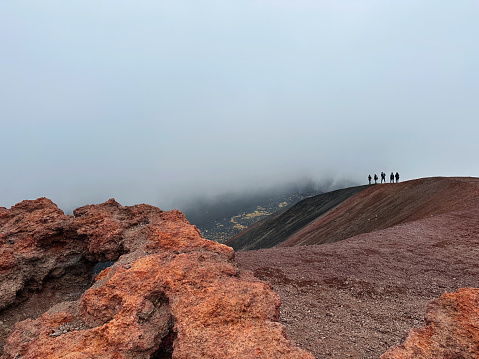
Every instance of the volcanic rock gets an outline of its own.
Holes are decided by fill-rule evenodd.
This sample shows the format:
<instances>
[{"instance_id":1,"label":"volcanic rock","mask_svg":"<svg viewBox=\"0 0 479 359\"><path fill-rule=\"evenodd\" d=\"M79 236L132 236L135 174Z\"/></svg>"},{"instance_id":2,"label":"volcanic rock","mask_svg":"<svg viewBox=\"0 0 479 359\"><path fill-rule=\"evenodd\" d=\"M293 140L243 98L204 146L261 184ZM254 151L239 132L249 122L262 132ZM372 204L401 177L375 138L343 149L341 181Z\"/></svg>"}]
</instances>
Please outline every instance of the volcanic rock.
<instances>
[{"instance_id":1,"label":"volcanic rock","mask_svg":"<svg viewBox=\"0 0 479 359\"><path fill-rule=\"evenodd\" d=\"M403 344L392 348L380 357L383 359L405 359L420 358L424 359L445 358L477 358L479 354L479 288L462 288L454 293L445 293L438 299L429 304L425 319L427 326L420 329L412 329Z\"/></svg>"},{"instance_id":2,"label":"volcanic rock","mask_svg":"<svg viewBox=\"0 0 479 359\"><path fill-rule=\"evenodd\" d=\"M205 240L194 226L190 225L182 213L177 210L166 212L148 205L124 207L112 199L102 204L82 207L74 211L74 216L66 216L48 199L42 198L34 201L24 201L8 210L0 208L0 272L1 334L5 337L11 332L14 322L7 318L26 319L16 323L14 330L8 338L1 358L288 358L314 358L310 354L296 347L286 336L284 328L278 321L280 300L269 284L256 279L249 271L238 271L234 259L234 252L230 247ZM96 276L94 284L88 288L93 266L99 261L113 261L119 259L116 263Z\"/></svg>"}]
</instances>

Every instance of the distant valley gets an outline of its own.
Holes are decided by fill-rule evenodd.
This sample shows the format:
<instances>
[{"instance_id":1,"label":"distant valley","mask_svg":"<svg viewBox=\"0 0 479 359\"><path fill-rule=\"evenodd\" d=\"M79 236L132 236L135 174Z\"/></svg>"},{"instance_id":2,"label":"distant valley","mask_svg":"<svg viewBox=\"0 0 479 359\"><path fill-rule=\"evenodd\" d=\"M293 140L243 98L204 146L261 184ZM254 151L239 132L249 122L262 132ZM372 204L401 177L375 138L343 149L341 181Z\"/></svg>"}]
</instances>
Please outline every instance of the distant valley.
<instances>
[{"instance_id":1,"label":"distant valley","mask_svg":"<svg viewBox=\"0 0 479 359\"><path fill-rule=\"evenodd\" d=\"M190 223L196 225L206 239L222 243L233 237L249 227L275 213L284 211L293 205L306 198L317 195L317 192L311 191L312 192L290 193L271 193L264 195L252 195L241 197L229 197L225 196L218 202L203 202L200 208L192 208L183 210Z\"/></svg>"}]
</instances>

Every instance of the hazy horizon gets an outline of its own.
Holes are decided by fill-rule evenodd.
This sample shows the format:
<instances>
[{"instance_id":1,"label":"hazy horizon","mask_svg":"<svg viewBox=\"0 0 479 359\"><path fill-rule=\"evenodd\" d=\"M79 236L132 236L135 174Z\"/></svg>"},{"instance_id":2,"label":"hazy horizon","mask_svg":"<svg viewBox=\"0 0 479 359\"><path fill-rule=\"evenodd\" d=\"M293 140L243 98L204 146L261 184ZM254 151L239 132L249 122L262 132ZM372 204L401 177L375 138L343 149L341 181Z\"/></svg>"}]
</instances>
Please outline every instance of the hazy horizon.
<instances>
[{"instance_id":1,"label":"hazy horizon","mask_svg":"<svg viewBox=\"0 0 479 359\"><path fill-rule=\"evenodd\" d=\"M23 200L47 196L65 211L87 204L100 203L112 197L125 206L144 202L167 210L192 198L213 198L224 193L241 193L272 188L308 178L317 183L344 183L366 184L368 174L398 171L402 180L438 176L478 176L479 82L478 2L472 1L324 1L246 0L241 2L223 1L95 1L69 2L54 0L38 2L5 0L0 5L0 76L3 85L0 89L0 206L9 207Z\"/></svg>"}]
</instances>

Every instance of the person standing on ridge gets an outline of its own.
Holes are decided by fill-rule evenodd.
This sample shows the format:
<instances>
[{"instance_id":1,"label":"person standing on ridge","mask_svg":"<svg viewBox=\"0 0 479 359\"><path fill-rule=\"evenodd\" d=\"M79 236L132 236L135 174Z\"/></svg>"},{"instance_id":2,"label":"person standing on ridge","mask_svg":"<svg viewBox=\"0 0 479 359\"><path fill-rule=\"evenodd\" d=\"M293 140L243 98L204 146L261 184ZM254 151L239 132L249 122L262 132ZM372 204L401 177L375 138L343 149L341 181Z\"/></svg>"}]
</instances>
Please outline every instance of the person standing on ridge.
<instances>
[{"instance_id":1,"label":"person standing on ridge","mask_svg":"<svg viewBox=\"0 0 479 359\"><path fill-rule=\"evenodd\" d=\"M372 178L370 174L369 174L368 178L369 182L369 185L371 185L371 182Z\"/></svg>"},{"instance_id":2,"label":"person standing on ridge","mask_svg":"<svg viewBox=\"0 0 479 359\"><path fill-rule=\"evenodd\" d=\"M385 184L386 182L386 174L383 172L381 172L381 183L383 183L383 180Z\"/></svg>"},{"instance_id":3,"label":"person standing on ridge","mask_svg":"<svg viewBox=\"0 0 479 359\"><path fill-rule=\"evenodd\" d=\"M391 172L390 177L390 183L394 183L394 174L395 173Z\"/></svg>"},{"instance_id":4,"label":"person standing on ridge","mask_svg":"<svg viewBox=\"0 0 479 359\"><path fill-rule=\"evenodd\" d=\"M375 185L376 184L377 184L378 177L377 174L374 174Z\"/></svg>"},{"instance_id":5,"label":"person standing on ridge","mask_svg":"<svg viewBox=\"0 0 479 359\"><path fill-rule=\"evenodd\" d=\"M399 176L400 177L398 172L396 172L395 176L396 182L397 184L399 180Z\"/></svg>"}]
</instances>

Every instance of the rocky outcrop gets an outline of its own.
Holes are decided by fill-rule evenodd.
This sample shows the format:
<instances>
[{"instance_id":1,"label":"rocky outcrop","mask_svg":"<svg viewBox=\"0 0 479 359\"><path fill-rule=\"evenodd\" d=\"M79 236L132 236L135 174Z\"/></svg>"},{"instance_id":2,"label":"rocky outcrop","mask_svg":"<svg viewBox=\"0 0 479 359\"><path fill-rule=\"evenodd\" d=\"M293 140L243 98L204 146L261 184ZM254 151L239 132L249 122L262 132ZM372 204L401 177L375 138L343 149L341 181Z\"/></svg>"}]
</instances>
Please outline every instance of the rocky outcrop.
<instances>
[{"instance_id":1,"label":"rocky outcrop","mask_svg":"<svg viewBox=\"0 0 479 359\"><path fill-rule=\"evenodd\" d=\"M454 293L445 293L438 299L429 304L425 319L426 327L419 329L412 329L403 344L392 348L380 357L383 359L407 359L420 358L424 359L443 358L479 358L479 288L462 288Z\"/></svg>"},{"instance_id":2,"label":"rocky outcrop","mask_svg":"<svg viewBox=\"0 0 479 359\"><path fill-rule=\"evenodd\" d=\"M90 277L92 266L99 261L116 260L121 254L133 251L144 242L148 234L147 223L157 222L165 213L155 207L143 205L123 207L112 199L103 204L82 207L74 211L74 216L66 216L50 199L40 198L33 201L23 201L8 210L4 208L0 208L0 310L20 302L34 292L40 290L48 279L61 277L65 274L77 271L79 276Z\"/></svg>"},{"instance_id":3,"label":"rocky outcrop","mask_svg":"<svg viewBox=\"0 0 479 359\"><path fill-rule=\"evenodd\" d=\"M178 210L166 212L148 205L124 207L112 200L99 205L85 206L74 211L74 216L66 216L48 199L42 198L35 201L25 201L9 209L0 209L0 270L2 275L0 285L0 307L10 314L32 310L30 317L16 324L14 330L8 338L1 358L227 358L314 358L310 354L299 349L286 337L283 326L278 323L280 299L265 282L259 281L248 272L238 272L234 259L234 251L229 247L205 240ZM99 274L90 288L86 283L96 262L119 259L116 263ZM65 298L64 286L82 290L75 298ZM50 309L38 317L40 308L51 305ZM5 314L0 324L8 323ZM31 298L36 298L37 312ZM12 328L3 328L5 334Z\"/></svg>"}]
</instances>

